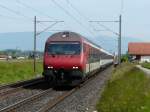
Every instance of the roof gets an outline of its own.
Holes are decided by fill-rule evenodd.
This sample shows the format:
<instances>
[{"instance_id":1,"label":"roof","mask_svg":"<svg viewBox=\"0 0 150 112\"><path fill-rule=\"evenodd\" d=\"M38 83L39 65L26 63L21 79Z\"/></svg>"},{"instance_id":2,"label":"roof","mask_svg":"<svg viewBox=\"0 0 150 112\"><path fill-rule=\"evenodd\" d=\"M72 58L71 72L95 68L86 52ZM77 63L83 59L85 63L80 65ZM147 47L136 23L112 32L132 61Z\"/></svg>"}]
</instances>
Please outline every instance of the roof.
<instances>
[{"instance_id":1,"label":"roof","mask_svg":"<svg viewBox=\"0 0 150 112\"><path fill-rule=\"evenodd\" d=\"M52 35L47 39L47 43L51 42L52 41L81 41L82 40L80 35L76 34L78 33L68 32L58 32L56 33L55 33ZM68 37L69 37L69 38L68 39Z\"/></svg>"},{"instance_id":2,"label":"roof","mask_svg":"<svg viewBox=\"0 0 150 112\"><path fill-rule=\"evenodd\" d=\"M113 56L114 55L110 53L105 50L100 46L94 43L88 39L81 35L77 33L68 31L63 31L65 32L59 32L55 33L48 38L47 40L48 44L50 41L80 41L84 40L84 42L88 42L88 43L96 48L97 48L103 52L109 55ZM63 35L66 37L68 36L70 37L72 38L64 38ZM67 36L65 36L66 34Z\"/></svg>"},{"instance_id":3,"label":"roof","mask_svg":"<svg viewBox=\"0 0 150 112\"><path fill-rule=\"evenodd\" d=\"M0 58L7 58L9 56L5 55L0 55Z\"/></svg>"},{"instance_id":4,"label":"roof","mask_svg":"<svg viewBox=\"0 0 150 112\"><path fill-rule=\"evenodd\" d=\"M149 43L147 42L148 43L140 42L142 43L139 42L135 43L137 42L133 43L129 43L128 46L128 53L131 55L150 55L150 41Z\"/></svg>"}]
</instances>

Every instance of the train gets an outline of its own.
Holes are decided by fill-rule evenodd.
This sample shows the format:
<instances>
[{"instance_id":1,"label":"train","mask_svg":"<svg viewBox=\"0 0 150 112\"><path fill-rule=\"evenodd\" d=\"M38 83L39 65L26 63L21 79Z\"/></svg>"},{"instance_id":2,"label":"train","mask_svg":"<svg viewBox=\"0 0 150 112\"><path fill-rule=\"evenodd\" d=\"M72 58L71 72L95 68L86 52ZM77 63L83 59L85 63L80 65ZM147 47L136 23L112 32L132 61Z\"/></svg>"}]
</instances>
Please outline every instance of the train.
<instances>
[{"instance_id":1,"label":"train","mask_svg":"<svg viewBox=\"0 0 150 112\"><path fill-rule=\"evenodd\" d=\"M44 58L43 61L43 75L46 81L53 85L68 85L75 86L81 83L88 77L95 73L102 68L103 68L113 63L114 56L110 53L103 49L102 47L95 44L87 39L83 36L77 33L68 31L64 31L66 32L58 32L50 36L47 40L45 44Z\"/></svg>"}]
</instances>

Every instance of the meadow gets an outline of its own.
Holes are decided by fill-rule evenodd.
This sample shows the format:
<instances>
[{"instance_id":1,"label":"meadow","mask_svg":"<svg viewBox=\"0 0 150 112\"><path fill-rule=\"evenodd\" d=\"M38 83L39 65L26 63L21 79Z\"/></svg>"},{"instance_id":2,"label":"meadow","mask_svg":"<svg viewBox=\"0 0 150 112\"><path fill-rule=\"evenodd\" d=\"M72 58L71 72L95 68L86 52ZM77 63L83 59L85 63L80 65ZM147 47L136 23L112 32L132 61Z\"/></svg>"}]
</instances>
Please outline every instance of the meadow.
<instances>
[{"instance_id":1,"label":"meadow","mask_svg":"<svg viewBox=\"0 0 150 112\"><path fill-rule=\"evenodd\" d=\"M141 64L142 67L150 69L150 63L146 62Z\"/></svg>"},{"instance_id":2,"label":"meadow","mask_svg":"<svg viewBox=\"0 0 150 112\"><path fill-rule=\"evenodd\" d=\"M36 66L37 66L36 71L36 73L34 73L33 68L33 60L11 60L9 61L0 61L0 84L4 84L11 83L23 80L26 80L37 77L37 74L42 74L43 69L42 66L42 61L37 61Z\"/></svg>"},{"instance_id":3,"label":"meadow","mask_svg":"<svg viewBox=\"0 0 150 112\"><path fill-rule=\"evenodd\" d=\"M145 75L142 71L137 68L132 64L126 63L125 63L113 70L111 79L108 81L106 87L105 87L100 99L99 100L96 107L98 111L99 112L150 112L150 78Z\"/></svg>"}]
</instances>

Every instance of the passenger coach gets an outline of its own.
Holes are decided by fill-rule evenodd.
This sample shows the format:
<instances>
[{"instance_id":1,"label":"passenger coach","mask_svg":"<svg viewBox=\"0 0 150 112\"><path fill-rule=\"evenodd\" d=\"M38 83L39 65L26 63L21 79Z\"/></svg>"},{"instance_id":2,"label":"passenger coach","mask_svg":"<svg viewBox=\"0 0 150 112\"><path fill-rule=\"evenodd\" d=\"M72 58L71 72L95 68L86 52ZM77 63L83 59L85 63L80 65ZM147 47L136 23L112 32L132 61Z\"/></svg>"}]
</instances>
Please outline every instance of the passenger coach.
<instances>
[{"instance_id":1,"label":"passenger coach","mask_svg":"<svg viewBox=\"0 0 150 112\"><path fill-rule=\"evenodd\" d=\"M113 55L112 55L103 49L101 47L94 44L86 39L82 36L76 33L72 32L60 32L54 34L48 38L45 45L44 60L43 65L44 69L43 74L46 80L51 83L57 85L65 85L63 84L72 85L76 85L80 83L88 76L92 73L100 69L100 68L112 63L113 61Z\"/></svg>"}]
</instances>

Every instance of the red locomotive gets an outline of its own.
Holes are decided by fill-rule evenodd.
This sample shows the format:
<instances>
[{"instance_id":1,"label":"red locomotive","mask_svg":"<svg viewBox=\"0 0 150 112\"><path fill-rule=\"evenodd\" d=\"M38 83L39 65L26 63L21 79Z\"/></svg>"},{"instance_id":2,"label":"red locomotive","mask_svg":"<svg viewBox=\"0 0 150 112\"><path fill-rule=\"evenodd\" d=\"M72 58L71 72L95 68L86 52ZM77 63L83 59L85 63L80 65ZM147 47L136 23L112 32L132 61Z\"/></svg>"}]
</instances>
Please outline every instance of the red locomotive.
<instances>
[{"instance_id":1,"label":"red locomotive","mask_svg":"<svg viewBox=\"0 0 150 112\"><path fill-rule=\"evenodd\" d=\"M54 34L48 38L45 45L44 60L43 65L44 69L43 74L46 80L50 82L51 83L58 85L66 84L69 85L76 85L80 83L87 77L92 73L100 69L100 68L112 63L113 61L113 55L112 55L101 48L101 47L94 44L86 39L82 36L76 33L72 32L60 32Z\"/></svg>"}]
</instances>

